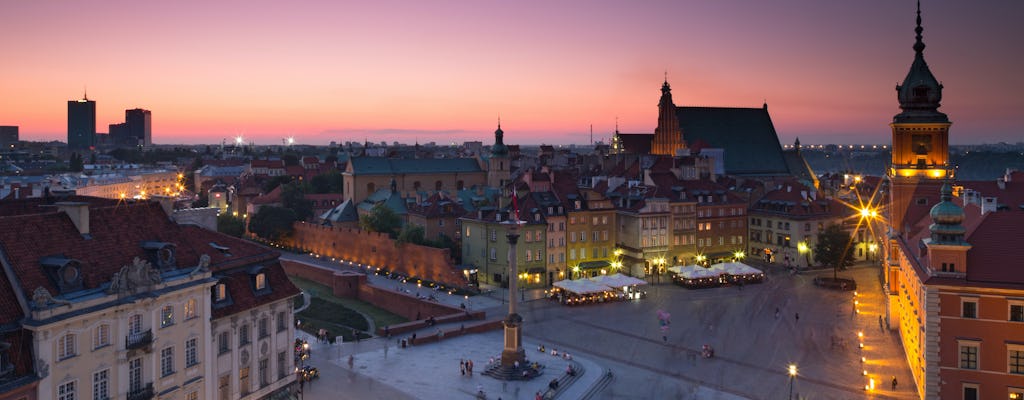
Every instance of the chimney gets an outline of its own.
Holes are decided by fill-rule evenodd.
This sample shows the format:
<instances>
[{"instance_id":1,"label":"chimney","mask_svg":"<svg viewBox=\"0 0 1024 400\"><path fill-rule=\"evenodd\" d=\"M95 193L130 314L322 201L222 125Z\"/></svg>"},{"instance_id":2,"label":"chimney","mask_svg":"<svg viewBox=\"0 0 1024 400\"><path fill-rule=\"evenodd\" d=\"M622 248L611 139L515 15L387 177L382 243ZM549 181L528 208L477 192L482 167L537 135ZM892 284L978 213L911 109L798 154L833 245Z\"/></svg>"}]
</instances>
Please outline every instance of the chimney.
<instances>
[{"instance_id":1,"label":"chimney","mask_svg":"<svg viewBox=\"0 0 1024 400\"><path fill-rule=\"evenodd\" d=\"M997 185L1000 190L1005 190L1006 188L1006 179L1003 177L997 179Z\"/></svg>"},{"instance_id":2,"label":"chimney","mask_svg":"<svg viewBox=\"0 0 1024 400\"><path fill-rule=\"evenodd\" d=\"M82 235L90 235L89 209L88 208L89 204L85 202L57 202L55 204L60 212L61 211L68 215L72 222Z\"/></svg>"}]
</instances>

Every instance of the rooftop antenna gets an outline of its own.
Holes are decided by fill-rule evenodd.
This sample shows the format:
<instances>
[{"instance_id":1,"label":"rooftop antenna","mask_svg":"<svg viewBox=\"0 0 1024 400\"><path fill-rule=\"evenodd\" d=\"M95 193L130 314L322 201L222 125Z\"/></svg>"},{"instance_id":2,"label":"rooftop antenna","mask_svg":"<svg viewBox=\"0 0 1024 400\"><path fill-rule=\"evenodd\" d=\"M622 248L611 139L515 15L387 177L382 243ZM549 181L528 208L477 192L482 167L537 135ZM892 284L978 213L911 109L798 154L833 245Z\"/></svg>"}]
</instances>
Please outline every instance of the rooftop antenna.
<instances>
[{"instance_id":1,"label":"rooftop antenna","mask_svg":"<svg viewBox=\"0 0 1024 400\"><path fill-rule=\"evenodd\" d=\"M83 100L88 101L87 91L87 87L85 84L83 87L83 92L84 92L83 96Z\"/></svg>"},{"instance_id":2,"label":"rooftop antenna","mask_svg":"<svg viewBox=\"0 0 1024 400\"><path fill-rule=\"evenodd\" d=\"M594 144L593 137L593 126L594 125L590 124L590 144L592 145Z\"/></svg>"}]
</instances>

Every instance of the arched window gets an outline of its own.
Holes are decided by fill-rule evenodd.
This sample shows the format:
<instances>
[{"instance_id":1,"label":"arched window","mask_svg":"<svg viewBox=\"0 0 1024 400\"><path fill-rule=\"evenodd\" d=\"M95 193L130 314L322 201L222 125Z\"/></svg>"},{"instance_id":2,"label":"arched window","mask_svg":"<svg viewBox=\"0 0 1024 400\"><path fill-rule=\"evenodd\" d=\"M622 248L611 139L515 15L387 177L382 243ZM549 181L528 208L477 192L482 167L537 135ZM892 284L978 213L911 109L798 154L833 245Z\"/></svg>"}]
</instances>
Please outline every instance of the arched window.
<instances>
[{"instance_id":1,"label":"arched window","mask_svg":"<svg viewBox=\"0 0 1024 400\"><path fill-rule=\"evenodd\" d=\"M77 354L76 349L76 335L72 333L68 333L61 337L58 341L58 360L66 359L74 356Z\"/></svg>"}]
</instances>

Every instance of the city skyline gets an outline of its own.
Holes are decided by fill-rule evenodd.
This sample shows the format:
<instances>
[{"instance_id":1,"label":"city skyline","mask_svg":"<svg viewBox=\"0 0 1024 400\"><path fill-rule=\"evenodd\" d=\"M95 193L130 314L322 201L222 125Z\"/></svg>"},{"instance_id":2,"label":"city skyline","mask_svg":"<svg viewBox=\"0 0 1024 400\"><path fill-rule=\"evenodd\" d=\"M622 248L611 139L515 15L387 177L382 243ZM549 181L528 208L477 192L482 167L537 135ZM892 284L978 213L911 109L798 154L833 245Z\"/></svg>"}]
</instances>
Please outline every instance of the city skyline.
<instances>
[{"instance_id":1,"label":"city skyline","mask_svg":"<svg viewBox=\"0 0 1024 400\"><path fill-rule=\"evenodd\" d=\"M152 109L154 143L214 143L240 135L259 144L280 144L283 137L295 137L297 143L325 144L331 141L440 142L487 141L500 114L509 143L584 144L592 138L607 141L617 122L622 132L652 132L657 122L657 93L666 72L678 105L757 107L765 101L784 144L799 136L804 143L887 143L891 116L899 112L894 85L903 80L913 56L914 2L828 4L790 0L779 6L730 2L621 5L612 3L495 5L446 2L431 4L306 4L302 9L264 2L243 9L231 4L184 5L92 3L52 9L40 4L13 4L0 20L14 35L5 35L4 47L12 55L0 82L0 124L20 126L22 140L66 140L66 101L81 98L84 84L95 101L99 128L120 121L126 108ZM1024 55L1011 51L1024 30L1014 21L1024 13L1024 6L927 2L922 5L926 59L946 87L942 110L953 120L953 144L1020 140L1024 117L1016 112L1024 103L1017 94L1024 86L1013 74L1024 66Z\"/></svg>"}]
</instances>

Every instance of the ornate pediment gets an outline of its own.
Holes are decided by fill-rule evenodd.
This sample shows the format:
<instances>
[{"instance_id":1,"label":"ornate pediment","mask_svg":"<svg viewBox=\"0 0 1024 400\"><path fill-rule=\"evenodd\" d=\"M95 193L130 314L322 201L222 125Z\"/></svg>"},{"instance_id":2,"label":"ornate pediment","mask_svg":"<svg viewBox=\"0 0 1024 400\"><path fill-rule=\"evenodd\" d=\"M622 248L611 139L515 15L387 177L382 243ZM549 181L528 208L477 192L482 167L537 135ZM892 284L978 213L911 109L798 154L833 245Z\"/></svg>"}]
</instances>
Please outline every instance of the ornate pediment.
<instances>
[{"instance_id":1,"label":"ornate pediment","mask_svg":"<svg viewBox=\"0 0 1024 400\"><path fill-rule=\"evenodd\" d=\"M109 288L107 292L112 294L129 295L149 290L154 285L162 282L161 272L149 262L138 257L135 257L130 264L123 266L120 271L114 274Z\"/></svg>"}]
</instances>

